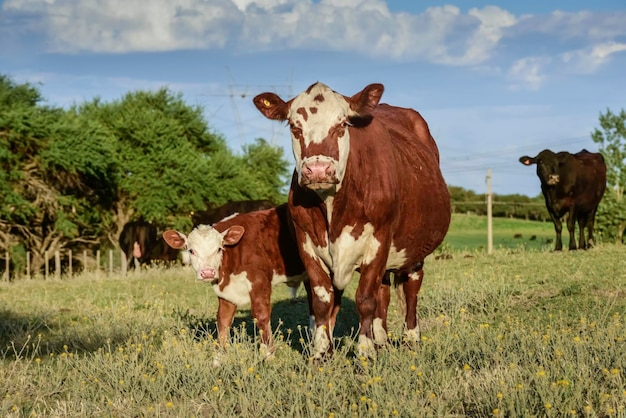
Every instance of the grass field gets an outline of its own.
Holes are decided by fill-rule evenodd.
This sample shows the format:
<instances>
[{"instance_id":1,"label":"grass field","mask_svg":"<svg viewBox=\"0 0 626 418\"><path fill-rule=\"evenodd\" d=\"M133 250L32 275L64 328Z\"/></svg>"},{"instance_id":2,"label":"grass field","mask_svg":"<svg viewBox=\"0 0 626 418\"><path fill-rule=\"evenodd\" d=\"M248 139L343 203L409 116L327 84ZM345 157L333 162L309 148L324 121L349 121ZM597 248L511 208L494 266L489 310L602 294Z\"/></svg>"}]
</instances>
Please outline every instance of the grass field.
<instances>
[{"instance_id":1,"label":"grass field","mask_svg":"<svg viewBox=\"0 0 626 418\"><path fill-rule=\"evenodd\" d=\"M216 349L215 330L216 298L210 286L194 281L190 268L154 269L119 277L99 278L91 274L63 280L22 280L0 283L0 416L273 417L314 417L530 416L626 417L626 247L602 244L592 250L558 253L526 249L497 248L492 256L479 251L451 250L452 259L427 259L419 307L422 338L417 346L405 346L401 336L402 327L393 296L390 312L390 343L380 350L376 360L355 357L355 336L358 323L353 297L357 282L353 281L346 292L335 333L337 349L332 359L320 366L308 360L307 312L303 288L294 302L283 285L274 289L272 321L277 347L275 357L264 362L257 349L255 332L249 310L240 310L235 321L232 340L222 358L222 367L211 366Z\"/></svg>"},{"instance_id":2,"label":"grass field","mask_svg":"<svg viewBox=\"0 0 626 418\"><path fill-rule=\"evenodd\" d=\"M555 238L554 225L550 222L535 222L509 218L493 218L493 248L524 249L534 251L541 251L554 248L554 243L550 242ZM444 247L456 250L475 251L485 251L487 247L487 217L481 216L458 214L453 214L449 231L444 242ZM564 226L564 245L568 246L569 240L566 228Z\"/></svg>"}]
</instances>

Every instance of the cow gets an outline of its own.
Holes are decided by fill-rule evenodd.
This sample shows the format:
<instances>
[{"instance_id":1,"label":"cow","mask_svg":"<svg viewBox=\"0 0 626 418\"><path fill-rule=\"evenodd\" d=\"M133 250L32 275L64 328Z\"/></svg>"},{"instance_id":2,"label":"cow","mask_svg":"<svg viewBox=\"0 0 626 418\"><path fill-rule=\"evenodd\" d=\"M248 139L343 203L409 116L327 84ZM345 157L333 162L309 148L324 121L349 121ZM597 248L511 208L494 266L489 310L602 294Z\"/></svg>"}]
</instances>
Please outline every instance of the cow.
<instances>
[{"instance_id":1,"label":"cow","mask_svg":"<svg viewBox=\"0 0 626 418\"><path fill-rule=\"evenodd\" d=\"M121 249L125 254L127 262L127 268L133 267L136 268L142 265L150 264L152 248L157 241L157 227L148 222L139 220L129 222L125 224L119 237L119 244Z\"/></svg>"},{"instance_id":2,"label":"cow","mask_svg":"<svg viewBox=\"0 0 626 418\"><path fill-rule=\"evenodd\" d=\"M290 128L295 164L288 200L300 254L307 271L313 295L312 308L316 323L312 351L314 361L322 361L334 351L332 333L343 292L356 271L360 272L355 298L360 324L357 348L359 355L374 358L379 347L387 342L386 318L390 292L391 274L405 315L404 336L408 342L419 342L417 300L423 277L423 261L441 244L448 230L451 214L450 196L439 166L439 151L426 122L416 110L379 103L384 89L383 84L371 84L351 97L343 96L317 81L305 91L286 102L276 94L268 92L257 95L253 100L258 110L269 119L286 122Z\"/></svg>"},{"instance_id":3,"label":"cow","mask_svg":"<svg viewBox=\"0 0 626 418\"><path fill-rule=\"evenodd\" d=\"M276 206L271 200L243 200L229 202L221 206L214 208L210 208L206 210L194 212L191 215L193 227L195 227L201 224L211 225L220 220L235 213L245 213L272 208Z\"/></svg>"},{"instance_id":4,"label":"cow","mask_svg":"<svg viewBox=\"0 0 626 418\"><path fill-rule=\"evenodd\" d=\"M577 250L577 245L575 235L575 224L578 223L579 231L579 249L586 249L594 245L593 230L597 208L604 194L606 186L606 167L603 156L599 153L592 153L584 149L577 153L561 152L556 153L546 148L535 157L523 156L518 161L527 166L536 164L541 186L547 209L554 224L556 234L555 251L562 251L562 218L567 215L567 227L569 234L569 250ZM588 231L586 240L584 232L585 227Z\"/></svg>"},{"instance_id":5,"label":"cow","mask_svg":"<svg viewBox=\"0 0 626 418\"><path fill-rule=\"evenodd\" d=\"M168 230L163 233L163 238L171 247L189 251L192 265L197 279L211 284L218 298L217 325L219 342L224 346L228 338L230 328L237 308L250 304L252 315L260 332L261 348L266 354L271 355L273 351L270 321L271 311L270 299L272 287L279 283L286 283L291 287L297 287L303 280L309 296L310 295L304 267L300 258L289 218L287 205L283 204L275 208L236 215L211 225L198 225L187 235L174 230ZM215 358L215 365L219 364L219 358Z\"/></svg>"}]
</instances>

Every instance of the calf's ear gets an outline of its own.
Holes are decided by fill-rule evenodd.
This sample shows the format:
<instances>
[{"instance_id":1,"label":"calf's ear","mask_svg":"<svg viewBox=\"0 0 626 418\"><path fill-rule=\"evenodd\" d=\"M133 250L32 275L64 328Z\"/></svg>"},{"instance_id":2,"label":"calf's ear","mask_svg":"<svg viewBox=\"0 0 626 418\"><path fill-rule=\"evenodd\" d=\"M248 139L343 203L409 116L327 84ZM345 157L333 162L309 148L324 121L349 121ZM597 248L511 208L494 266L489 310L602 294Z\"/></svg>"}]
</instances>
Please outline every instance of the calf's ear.
<instances>
[{"instance_id":1,"label":"calf's ear","mask_svg":"<svg viewBox=\"0 0 626 418\"><path fill-rule=\"evenodd\" d=\"M223 233L224 239L224 245L236 245L241 239L245 231L245 229L243 226L235 225L229 228Z\"/></svg>"},{"instance_id":2,"label":"calf's ear","mask_svg":"<svg viewBox=\"0 0 626 418\"><path fill-rule=\"evenodd\" d=\"M367 117L374 111L380 100L384 91L384 86L381 84L370 84L364 88L361 92L357 93L350 98L349 97L350 109L356 114L355 116Z\"/></svg>"},{"instance_id":3,"label":"calf's ear","mask_svg":"<svg viewBox=\"0 0 626 418\"><path fill-rule=\"evenodd\" d=\"M183 249L186 245L186 236L178 231L172 230L166 230L162 235L166 243L171 247L175 249Z\"/></svg>"},{"instance_id":4,"label":"calf's ear","mask_svg":"<svg viewBox=\"0 0 626 418\"><path fill-rule=\"evenodd\" d=\"M532 157L527 156L523 156L519 158L519 160L522 164L527 165L536 164L536 159Z\"/></svg>"}]
</instances>

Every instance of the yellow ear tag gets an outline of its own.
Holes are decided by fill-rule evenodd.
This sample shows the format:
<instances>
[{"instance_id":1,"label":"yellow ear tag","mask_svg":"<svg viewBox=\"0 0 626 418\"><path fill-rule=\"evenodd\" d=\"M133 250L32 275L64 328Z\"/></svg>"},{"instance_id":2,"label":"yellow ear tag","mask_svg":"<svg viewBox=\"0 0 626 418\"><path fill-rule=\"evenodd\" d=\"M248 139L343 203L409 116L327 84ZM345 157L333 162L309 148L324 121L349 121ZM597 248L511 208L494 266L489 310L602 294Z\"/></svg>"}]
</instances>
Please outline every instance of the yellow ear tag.
<instances>
[{"instance_id":1,"label":"yellow ear tag","mask_svg":"<svg viewBox=\"0 0 626 418\"><path fill-rule=\"evenodd\" d=\"M269 100L265 99L263 101L263 105L266 107L270 107L271 104Z\"/></svg>"}]
</instances>

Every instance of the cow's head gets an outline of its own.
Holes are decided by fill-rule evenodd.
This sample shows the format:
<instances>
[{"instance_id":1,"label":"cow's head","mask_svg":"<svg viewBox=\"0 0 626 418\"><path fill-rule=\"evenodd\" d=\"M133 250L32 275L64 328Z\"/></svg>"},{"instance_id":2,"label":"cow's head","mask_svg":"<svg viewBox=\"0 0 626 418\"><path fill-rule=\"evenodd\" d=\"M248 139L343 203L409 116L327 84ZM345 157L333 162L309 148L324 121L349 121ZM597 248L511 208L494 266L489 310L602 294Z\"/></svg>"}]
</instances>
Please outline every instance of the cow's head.
<instances>
[{"instance_id":1,"label":"cow's head","mask_svg":"<svg viewBox=\"0 0 626 418\"><path fill-rule=\"evenodd\" d=\"M560 168L562 164L562 159L557 157L559 156L552 151L546 149L541 152L535 157L523 156L518 160L523 164L529 166L535 164L537 165L537 174L543 186L544 185L553 186L558 184L560 180Z\"/></svg>"},{"instance_id":2,"label":"cow's head","mask_svg":"<svg viewBox=\"0 0 626 418\"><path fill-rule=\"evenodd\" d=\"M319 82L310 86L305 92L286 102L274 93L262 93L254 98L255 106L269 119L286 121L290 127L294 154L299 184L313 190L322 191L331 189L342 182L345 173L350 146L350 127L360 125L369 120L383 93L384 88L382 84L371 84L352 97L347 97L335 92L325 85Z\"/></svg>"},{"instance_id":3,"label":"cow's head","mask_svg":"<svg viewBox=\"0 0 626 418\"><path fill-rule=\"evenodd\" d=\"M168 230L163 233L163 237L167 244L173 248L189 251L190 262L197 275L197 279L215 284L220 282L220 270L222 263L223 251L225 246L229 246L236 245L240 240L244 234L245 230L242 226L234 225L222 232L218 231L212 227L207 225L199 225L187 236L175 230Z\"/></svg>"}]
</instances>

